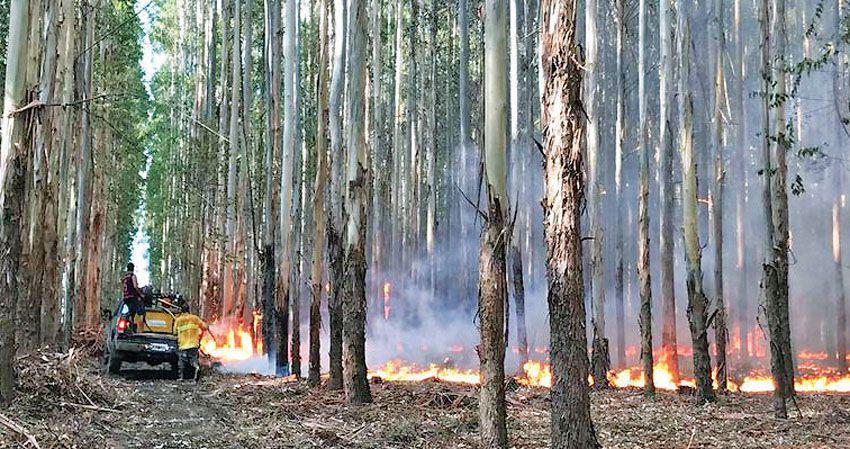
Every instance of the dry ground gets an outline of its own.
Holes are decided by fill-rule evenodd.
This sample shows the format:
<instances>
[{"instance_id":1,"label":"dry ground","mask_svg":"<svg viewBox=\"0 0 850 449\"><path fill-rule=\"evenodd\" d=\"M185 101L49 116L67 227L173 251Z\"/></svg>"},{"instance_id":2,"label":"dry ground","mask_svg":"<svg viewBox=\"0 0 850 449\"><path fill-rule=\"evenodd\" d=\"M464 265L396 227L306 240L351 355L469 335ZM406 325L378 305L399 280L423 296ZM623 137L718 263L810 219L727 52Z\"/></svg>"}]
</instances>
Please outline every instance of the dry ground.
<instances>
[{"instance_id":1,"label":"dry ground","mask_svg":"<svg viewBox=\"0 0 850 449\"><path fill-rule=\"evenodd\" d=\"M0 448L25 447L61 448L476 448L477 421L475 388L431 382L411 384L373 382L374 404L358 408L345 407L340 393L324 389L310 390L305 384L264 377L209 374L196 386L171 379L165 371L131 369L116 377L102 375L93 359L74 352L71 356L52 354L33 355L19 361L21 390L11 407L0 411ZM646 400L638 391L593 392L593 415L601 441L606 448L850 448L850 395L800 396L798 413L785 422L771 418L769 396L723 396L717 404L696 406L688 395L662 394L654 400ZM547 390L515 388L508 393L510 446L523 449L546 447L548 430Z\"/></svg>"}]
</instances>

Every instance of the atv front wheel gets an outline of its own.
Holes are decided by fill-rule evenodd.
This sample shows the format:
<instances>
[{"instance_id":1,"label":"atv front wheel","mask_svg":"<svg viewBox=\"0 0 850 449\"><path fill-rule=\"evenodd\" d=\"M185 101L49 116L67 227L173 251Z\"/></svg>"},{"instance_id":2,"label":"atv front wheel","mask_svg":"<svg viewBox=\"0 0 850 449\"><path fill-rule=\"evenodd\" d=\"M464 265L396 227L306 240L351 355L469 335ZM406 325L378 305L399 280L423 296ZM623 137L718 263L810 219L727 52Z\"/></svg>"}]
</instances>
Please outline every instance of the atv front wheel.
<instances>
[{"instance_id":1,"label":"atv front wheel","mask_svg":"<svg viewBox=\"0 0 850 449\"><path fill-rule=\"evenodd\" d=\"M119 373L121 368L122 362L121 358L117 355L112 352L107 354L107 359L106 363L107 367L107 372L114 375Z\"/></svg>"}]
</instances>

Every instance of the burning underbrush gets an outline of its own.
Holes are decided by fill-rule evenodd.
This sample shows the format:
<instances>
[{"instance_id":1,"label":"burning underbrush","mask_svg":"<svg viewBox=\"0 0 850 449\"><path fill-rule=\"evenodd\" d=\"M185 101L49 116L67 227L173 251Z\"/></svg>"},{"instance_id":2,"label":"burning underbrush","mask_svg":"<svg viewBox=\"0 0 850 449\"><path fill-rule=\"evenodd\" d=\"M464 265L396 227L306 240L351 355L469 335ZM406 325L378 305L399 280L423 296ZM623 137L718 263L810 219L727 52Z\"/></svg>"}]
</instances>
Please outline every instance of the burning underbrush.
<instances>
[{"instance_id":1,"label":"burning underbrush","mask_svg":"<svg viewBox=\"0 0 850 449\"><path fill-rule=\"evenodd\" d=\"M201 349L223 372L269 374L274 372L267 360L258 331L262 315L256 314L252 326L241 325L234 321L217 322L210 325L211 332L204 336ZM475 359L474 352L459 343L449 346L440 362L418 363L399 358L392 358L370 370L369 377L391 382L417 382L433 379L451 383L473 385L480 383L480 374L474 366ZM825 353L802 351L797 356L797 376L795 380L796 391L800 393L850 393L850 373L841 374L828 367L829 361ZM753 393L767 393L773 391L773 381L768 371L761 369L739 369L730 372L727 387L730 392ZM547 348L535 347L531 353L539 359L526 362L514 377L515 381L524 386L549 388L552 384L552 373L546 357ZM670 358L659 351L655 355L654 382L657 389L665 391L692 390L695 386L694 378L684 375L678 380L670 368ZM606 381L614 388L627 389L643 388L645 381L641 367L634 366L609 371ZM747 351L756 366L766 365L763 348L752 343ZM681 347L679 353L680 360L687 360L691 355L688 347ZM434 351L424 346L417 352L434 355ZM592 378L587 378L591 386L596 381ZM403 353L405 348L401 345L398 352ZM716 371L713 375L717 388Z\"/></svg>"}]
</instances>

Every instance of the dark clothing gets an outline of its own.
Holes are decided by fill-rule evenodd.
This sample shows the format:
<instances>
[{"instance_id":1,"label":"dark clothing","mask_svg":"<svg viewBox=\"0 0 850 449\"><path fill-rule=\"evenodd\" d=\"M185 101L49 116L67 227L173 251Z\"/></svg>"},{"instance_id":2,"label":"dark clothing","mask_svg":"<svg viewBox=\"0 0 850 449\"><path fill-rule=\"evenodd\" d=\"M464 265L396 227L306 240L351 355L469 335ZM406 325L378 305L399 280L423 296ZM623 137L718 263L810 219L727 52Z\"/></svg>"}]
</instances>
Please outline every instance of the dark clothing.
<instances>
[{"instance_id":1,"label":"dark clothing","mask_svg":"<svg viewBox=\"0 0 850 449\"><path fill-rule=\"evenodd\" d=\"M127 272L122 279L123 293L123 298L125 299L136 298L141 299L141 292L136 284L135 275L131 272Z\"/></svg>"},{"instance_id":2,"label":"dark clothing","mask_svg":"<svg viewBox=\"0 0 850 449\"><path fill-rule=\"evenodd\" d=\"M190 348L188 349L178 351L178 378L181 380L186 380L191 379L197 381L199 372L199 348Z\"/></svg>"},{"instance_id":3,"label":"dark clothing","mask_svg":"<svg viewBox=\"0 0 850 449\"><path fill-rule=\"evenodd\" d=\"M135 276L133 272L127 272L122 279L123 293L123 299L129 310L127 314L127 318L130 323L130 331L134 333L136 332L136 324L135 319L137 315L143 315L145 311L140 290L136 284Z\"/></svg>"}]
</instances>

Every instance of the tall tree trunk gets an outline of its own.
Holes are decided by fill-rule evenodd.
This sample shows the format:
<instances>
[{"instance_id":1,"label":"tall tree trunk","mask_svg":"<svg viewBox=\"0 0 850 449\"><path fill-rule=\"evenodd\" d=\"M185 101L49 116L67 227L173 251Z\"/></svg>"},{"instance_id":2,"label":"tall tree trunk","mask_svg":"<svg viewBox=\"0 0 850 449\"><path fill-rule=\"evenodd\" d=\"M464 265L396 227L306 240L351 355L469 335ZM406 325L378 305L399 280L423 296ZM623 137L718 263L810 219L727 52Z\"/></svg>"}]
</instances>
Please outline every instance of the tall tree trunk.
<instances>
[{"instance_id":1,"label":"tall tree trunk","mask_svg":"<svg viewBox=\"0 0 850 449\"><path fill-rule=\"evenodd\" d=\"M835 167L835 181L837 196L834 201L832 211L832 249L835 268L836 323L836 338L837 368L841 374L847 372L847 328L846 299L844 283L842 250L841 245L841 229L843 202L846 195L843 189L843 175L840 164Z\"/></svg>"},{"instance_id":2,"label":"tall tree trunk","mask_svg":"<svg viewBox=\"0 0 850 449\"><path fill-rule=\"evenodd\" d=\"M526 36L526 2L522 0L510 0L510 138L510 187L524 198L526 184L523 177L526 165L529 140L528 135L529 124L528 96L530 87L527 82L528 66L528 52L526 47L531 36ZM523 368L528 360L528 346L525 313L525 292L523 262L523 256L520 248L525 230L520 222L514 224L509 256L514 294L518 351L520 360L518 372L523 374ZM517 207L520 207L521 200L517 200Z\"/></svg>"},{"instance_id":3,"label":"tall tree trunk","mask_svg":"<svg viewBox=\"0 0 850 449\"><path fill-rule=\"evenodd\" d=\"M728 335L727 324L727 314L724 293L724 278L723 274L724 250L723 221L724 211L725 169L724 133L725 129L722 112L725 96L724 58L726 51L726 44L724 14L724 0L715 0L715 19L718 32L718 45L715 57L714 123L715 172L713 226L713 231L715 243L714 282L717 313L714 318L715 340L717 347L717 372L716 376L719 391L727 390L727 363L726 359Z\"/></svg>"},{"instance_id":4,"label":"tall tree trunk","mask_svg":"<svg viewBox=\"0 0 850 449\"><path fill-rule=\"evenodd\" d=\"M344 389L347 401L350 405L361 405L372 401L367 375L365 355L366 301L365 279L366 273L366 235L368 212L368 165L366 145L365 125L366 50L368 31L368 20L365 1L352 2L350 14L350 42L348 48L348 83L349 101L346 124L348 133L346 143L348 156L346 208L347 223L346 236L346 268L348 288L344 295L343 334L343 347Z\"/></svg>"},{"instance_id":5,"label":"tall tree trunk","mask_svg":"<svg viewBox=\"0 0 850 449\"><path fill-rule=\"evenodd\" d=\"M292 237L293 225L292 221L293 211L292 204L293 200L294 178L297 149L296 144L296 133L299 126L296 110L296 78L297 62L296 42L297 36L295 30L297 23L296 16L297 0L284 0L284 51L283 96L284 124L281 169L281 191L279 218L281 246L279 253L280 261L278 276L278 298L280 298L276 315L280 331L277 364L278 373L289 374L290 369L288 357L288 335L289 305L291 292L290 283L292 264Z\"/></svg>"},{"instance_id":6,"label":"tall tree trunk","mask_svg":"<svg viewBox=\"0 0 850 449\"><path fill-rule=\"evenodd\" d=\"M40 317L39 324L35 330L38 336L35 345L52 345L56 342L59 306L58 302L60 279L58 269L61 265L58 256L59 244L58 240L57 203L58 152L55 148L54 131L58 128L56 124L62 112L54 110L45 111L42 121L36 122L34 137L33 194L30 222L29 237L30 250L34 257L30 266L43 267L32 271L33 279L30 289L31 298L28 302L33 311L34 319ZM61 25L58 21L62 4L51 2L46 5L46 13L43 26L46 34L39 84L39 100L45 104L53 103L61 94L62 83L57 70L57 41Z\"/></svg>"},{"instance_id":7,"label":"tall tree trunk","mask_svg":"<svg viewBox=\"0 0 850 449\"><path fill-rule=\"evenodd\" d=\"M241 31L241 0L234 0L233 13L231 60L231 81L229 127L228 168L226 194L225 244L227 249L224 271L223 286L224 295L223 300L222 317L228 317L234 316L238 292L237 277L236 273L238 265L237 220L237 198L239 148L239 120L242 94L241 77L240 39Z\"/></svg>"},{"instance_id":8,"label":"tall tree trunk","mask_svg":"<svg viewBox=\"0 0 850 449\"><path fill-rule=\"evenodd\" d=\"M92 136L91 113L89 108L83 108L81 116L81 139L77 165L77 186L76 237L74 267L74 280L72 290L75 295L73 318L75 329L80 329L84 326L86 317L85 312L84 281L87 277L84 262L88 260L88 248L86 244L89 234L88 224L91 210L90 201L92 187L91 178L93 152L92 147ZM86 50L82 58L82 76L79 94L84 100L92 97L92 74L96 9L85 0L82 5L85 34Z\"/></svg>"},{"instance_id":9,"label":"tall tree trunk","mask_svg":"<svg viewBox=\"0 0 850 449\"><path fill-rule=\"evenodd\" d=\"M26 41L29 30L29 0L14 0L10 3L9 26L6 60L4 112L2 118L2 136L0 140L0 241L4 250L0 252L0 291L5 292L0 300L0 403L9 403L12 398L15 381L14 367L16 346L15 335L15 310L22 288L18 285L21 251L22 221L25 210L25 194L27 146L23 141L24 130L29 114L13 115L12 112L23 106L25 99L25 88L27 49Z\"/></svg>"},{"instance_id":10,"label":"tall tree trunk","mask_svg":"<svg viewBox=\"0 0 850 449\"><path fill-rule=\"evenodd\" d=\"M323 288L322 273L322 267L324 256L325 234L325 191L327 187L327 153L328 101L328 23L327 17L328 9L327 0L322 0L320 4L319 19L318 114L316 138L317 158L315 187L313 201L314 241L311 277L310 331L309 338L310 343L308 381L312 387L320 384L321 357L320 353L321 301Z\"/></svg>"},{"instance_id":11,"label":"tall tree trunk","mask_svg":"<svg viewBox=\"0 0 850 449\"><path fill-rule=\"evenodd\" d=\"M608 387L606 375L610 365L608 340L606 336L604 271L603 260L603 246L604 230L602 225L601 194L602 185L599 179L601 165L599 146L599 132L600 110L597 98L598 51L597 28L598 7L596 0L588 0L586 4L585 27L586 69L584 106L588 114L586 144L588 183L590 196L589 209L589 224L588 229L593 235L590 266L591 270L592 316L593 341L591 362L595 388L600 389Z\"/></svg>"},{"instance_id":12,"label":"tall tree trunk","mask_svg":"<svg viewBox=\"0 0 850 449\"><path fill-rule=\"evenodd\" d=\"M426 248L428 259L428 277L429 291L432 298L436 298L436 242L437 212L437 139L436 135L437 129L436 116L437 90L437 0L431 0L429 18L428 56L430 60L428 64L428 73L429 85L427 101L427 135L428 139L426 159L427 184L426 239Z\"/></svg>"},{"instance_id":13,"label":"tall tree trunk","mask_svg":"<svg viewBox=\"0 0 850 449\"><path fill-rule=\"evenodd\" d=\"M847 373L847 335L846 296L845 292L843 258L841 242L841 233L842 213L846 196L844 184L844 165L836 162L833 169L833 179L835 194L832 211L832 252L835 269L834 288L836 304L836 368L842 373ZM840 106L844 100L840 86L842 81L841 76L843 66L846 60L839 55L833 77L833 96L836 107L836 138L836 148L841 148L844 141L844 128ZM843 10L841 2L835 2L834 19L834 33L840 37L842 30ZM842 154L835 154L834 157L841 158Z\"/></svg>"},{"instance_id":14,"label":"tall tree trunk","mask_svg":"<svg viewBox=\"0 0 850 449\"><path fill-rule=\"evenodd\" d=\"M645 379L644 390L646 395L653 396L655 392L653 369L652 318L652 299L650 265L649 196L649 152L647 116L647 106L645 74L646 56L646 0L639 0L639 62L638 66L639 88L639 120L640 124L639 147L638 242L638 252L637 269L639 281L640 300L639 324L641 339L640 350L641 362Z\"/></svg>"},{"instance_id":15,"label":"tall tree trunk","mask_svg":"<svg viewBox=\"0 0 850 449\"><path fill-rule=\"evenodd\" d=\"M336 2L334 9L334 46L333 69L329 97L329 122L331 147L329 153L331 166L330 189L330 204L327 233L329 269L331 285L331 292L328 302L330 329L329 356L330 370L329 389L343 389L342 342L343 321L342 316L342 300L345 288L344 270L343 219L341 201L345 190L342 184L343 159L342 134L342 104L346 55L347 13L346 2Z\"/></svg>"},{"instance_id":16,"label":"tall tree trunk","mask_svg":"<svg viewBox=\"0 0 850 449\"><path fill-rule=\"evenodd\" d=\"M682 176L683 230L687 278L688 306L687 312L691 335L697 392L701 401L714 401L714 394L712 385L710 356L707 335L708 329L707 300L703 290L702 253L699 238L697 166L693 140L693 101L690 89L690 50L691 46L690 21L686 0L678 0L679 66L679 79L680 143L682 163Z\"/></svg>"},{"instance_id":17,"label":"tall tree trunk","mask_svg":"<svg viewBox=\"0 0 850 449\"><path fill-rule=\"evenodd\" d=\"M265 193L263 205L264 217L262 262L263 280L263 316L262 320L263 346L268 354L276 355L278 346L275 330L276 322L275 318L276 282L276 265L275 230L277 224L275 211L277 187L274 181L274 158L281 152L280 107L281 66L280 53L280 33L281 29L280 4L278 0L266 0L266 18L265 41L267 58L265 64L267 88L265 93L268 111L265 156Z\"/></svg>"},{"instance_id":18,"label":"tall tree trunk","mask_svg":"<svg viewBox=\"0 0 850 449\"><path fill-rule=\"evenodd\" d=\"M746 147L747 127L747 117L744 105L746 60L744 50L744 36L742 27L741 4L742 0L735 0L734 8L735 14L735 70L738 74L735 85L735 92L733 98L735 119L739 124L736 134L737 155L736 160L736 169L739 182L736 194L736 268L739 273L737 311L739 353L742 365L747 356L748 338L747 300L748 282L747 276L748 266L745 256L746 227L745 222L748 183L745 161L748 150Z\"/></svg>"},{"instance_id":19,"label":"tall tree trunk","mask_svg":"<svg viewBox=\"0 0 850 449\"><path fill-rule=\"evenodd\" d=\"M404 30L403 25L403 0L395 0L395 40L394 44L395 50L394 85L393 141L392 148L392 172L391 203L393 220L391 221L392 231L390 258L394 264L399 264L401 252L400 246L402 229L402 207L403 199L401 195L402 161L405 145L402 119L404 115L404 105L402 80L404 60L403 43Z\"/></svg>"},{"instance_id":20,"label":"tall tree trunk","mask_svg":"<svg viewBox=\"0 0 850 449\"><path fill-rule=\"evenodd\" d=\"M787 44L786 27L785 0L774 0L772 23L772 32L776 45L771 59L776 62L773 67L776 96L780 101L774 109L776 130L773 151L776 162L775 175L771 176L773 203L773 225L776 236L774 240L774 263L777 270L779 285L776 308L779 328L779 344L782 349L782 365L785 375L785 382L781 387L786 398L791 398L794 394L794 372L790 330L788 273L789 229L787 187L787 169L786 154L793 145L793 137L786 133L787 126L785 110L785 101L787 94L787 73L786 50Z\"/></svg>"},{"instance_id":21,"label":"tall tree trunk","mask_svg":"<svg viewBox=\"0 0 850 449\"><path fill-rule=\"evenodd\" d=\"M473 156L473 150L469 134L470 119L469 100L469 19L468 0L458 0L458 4L459 62L458 72L459 166L460 177L457 184L462 192L471 198L476 185L468 180L474 178L473 171L477 172ZM465 203L460 195L457 195L458 199L460 232L459 240L460 252L460 263L465 267L471 266L472 260L469 241L471 237L472 220L469 213L464 213L462 208ZM470 269L464 269L460 273L462 304L468 304L467 297L472 290Z\"/></svg>"},{"instance_id":22,"label":"tall tree trunk","mask_svg":"<svg viewBox=\"0 0 850 449\"><path fill-rule=\"evenodd\" d=\"M616 254L615 269L616 328L617 348L617 366L621 369L626 368L625 341L625 321L623 239L623 213L625 201L623 199L622 174L626 128L625 124L626 116L625 104L626 100L625 40L626 29L625 22L626 18L624 0L615 0L615 10L617 25L616 52L617 84L616 107L615 144L615 171L616 233L615 250Z\"/></svg>"},{"instance_id":23,"label":"tall tree trunk","mask_svg":"<svg viewBox=\"0 0 850 449\"><path fill-rule=\"evenodd\" d=\"M541 5L541 74L543 85L541 96L541 113L545 154L544 177L544 226L547 249L548 304L550 328L550 353L553 377L551 393L551 433L550 448L555 449L580 449L601 447L597 440L590 414L585 318L580 216L584 198L584 183L582 145L584 123L581 102L582 62L576 40L577 0L542 0Z\"/></svg>"},{"instance_id":24,"label":"tall tree trunk","mask_svg":"<svg viewBox=\"0 0 850 449\"><path fill-rule=\"evenodd\" d=\"M770 341L771 369L774 381L774 397L773 404L775 416L779 418L787 418L788 379L784 363L785 358L782 332L783 328L780 309L782 282L781 273L782 267L778 266L777 254L783 250L777 250L777 245L781 245L780 236L776 229L774 208L780 207L774 203L773 186L773 177L784 176L777 168L775 172L772 154L772 139L779 137L771 134L770 122L771 96L778 94L781 82L773 79L774 75L772 64L774 53L771 45L777 28L770 26L771 10L771 0L763 0L761 7L762 49L762 131L762 162L764 218L766 227L765 238L762 287L765 293L765 309L768 321L768 333ZM784 115L777 114L778 121L784 124Z\"/></svg>"},{"instance_id":25,"label":"tall tree trunk","mask_svg":"<svg viewBox=\"0 0 850 449\"><path fill-rule=\"evenodd\" d=\"M506 140L507 84L506 73L508 0L486 0L484 13L485 31L484 100L485 126L484 154L488 204L487 220L481 234L481 245L479 263L479 309L481 346L479 350L481 381L479 397L479 418L482 448L507 448L507 439L504 370L505 344L504 335L505 304L507 297L506 272L506 241L504 235L509 207L506 186L507 177L506 156L507 144Z\"/></svg>"},{"instance_id":26,"label":"tall tree trunk","mask_svg":"<svg viewBox=\"0 0 850 449\"><path fill-rule=\"evenodd\" d=\"M382 95L382 20L382 2L378 0L370 0L371 54L371 78L369 86L369 92L371 99L369 110L369 133L371 156L370 160L371 186L371 210L372 214L370 235L372 246L371 251L370 296L376 298L380 297L378 292L384 267L381 263L386 256L384 252L384 244L385 240L382 235L383 219L386 210L381 204L383 189L383 183L387 180L385 168L386 157L383 149L384 123Z\"/></svg>"},{"instance_id":27,"label":"tall tree trunk","mask_svg":"<svg viewBox=\"0 0 850 449\"><path fill-rule=\"evenodd\" d=\"M300 331L301 275L303 247L303 237L304 181L303 174L305 170L306 156L302 143L301 126L300 54L301 50L300 41L300 0L295 0L292 17L292 24L287 17L286 36L292 39L293 48L289 58L286 62L286 66L292 70L292 104L293 126L292 147L295 154L293 161L293 208L292 215L295 219L292 234L292 246L290 250L292 263L291 268L290 300L291 312L291 338L290 342L291 372L297 378L301 378ZM288 46L290 41L287 39Z\"/></svg>"},{"instance_id":28,"label":"tall tree trunk","mask_svg":"<svg viewBox=\"0 0 850 449\"><path fill-rule=\"evenodd\" d=\"M662 349L660 363L665 364L673 376L673 382L678 386L679 376L676 328L676 306L674 286L674 270L673 255L674 249L673 230L674 208L673 173L673 140L671 128L673 120L671 110L674 100L673 80L672 25L672 0L661 0L659 7L660 46L659 79L660 128L659 137L660 165L660 181L659 196L661 205L660 224L661 299L662 307Z\"/></svg>"}]
</instances>

